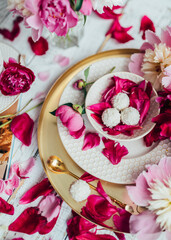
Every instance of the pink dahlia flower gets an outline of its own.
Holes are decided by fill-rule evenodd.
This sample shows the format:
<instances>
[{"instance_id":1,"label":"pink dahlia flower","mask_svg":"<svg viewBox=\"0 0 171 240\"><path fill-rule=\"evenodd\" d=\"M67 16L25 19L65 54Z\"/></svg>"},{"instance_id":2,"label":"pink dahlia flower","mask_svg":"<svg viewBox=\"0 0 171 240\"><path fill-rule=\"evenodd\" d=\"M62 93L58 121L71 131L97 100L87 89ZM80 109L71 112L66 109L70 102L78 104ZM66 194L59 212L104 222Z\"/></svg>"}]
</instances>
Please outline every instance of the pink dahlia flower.
<instances>
[{"instance_id":1,"label":"pink dahlia flower","mask_svg":"<svg viewBox=\"0 0 171 240\"><path fill-rule=\"evenodd\" d=\"M7 63L4 62L4 68L5 68L0 75L0 89L2 93L2 94L10 96L19 94L27 91L30 89L30 85L32 84L35 79L35 75L34 74L30 69L25 67L20 64L17 63L15 59L11 58L9 58L9 62Z\"/></svg>"},{"instance_id":2,"label":"pink dahlia flower","mask_svg":"<svg viewBox=\"0 0 171 240\"><path fill-rule=\"evenodd\" d=\"M84 133L85 132L85 128L84 124L83 119L80 113L76 111L71 107L66 105L61 105L56 111L55 115L60 118L61 121L64 126L68 128L70 135L77 139L81 137Z\"/></svg>"},{"instance_id":3,"label":"pink dahlia flower","mask_svg":"<svg viewBox=\"0 0 171 240\"><path fill-rule=\"evenodd\" d=\"M41 0L40 2L39 15L43 23L48 29L50 32L54 32L59 36L65 36L67 33L69 28L75 27L78 21L78 17L77 14L73 11L68 0Z\"/></svg>"},{"instance_id":4,"label":"pink dahlia flower","mask_svg":"<svg viewBox=\"0 0 171 240\"><path fill-rule=\"evenodd\" d=\"M170 68L171 64L171 28L169 27L168 26L166 30L162 30L160 39L153 31L148 30L147 32L146 30L145 36L147 41L142 45L141 50L146 52L133 54L131 57L131 61L129 65L129 71L144 77L147 80L151 82L156 89L156 90L160 90L162 85L163 86L168 89L171 89L171 72Z\"/></svg>"},{"instance_id":5,"label":"pink dahlia flower","mask_svg":"<svg viewBox=\"0 0 171 240\"><path fill-rule=\"evenodd\" d=\"M166 231L167 239L170 240L171 238L171 206L170 208L171 200L171 157L165 157L161 159L158 165L152 165L147 167L147 171L142 172L138 177L136 181L136 186L127 186L128 193L132 201L136 204L146 208L147 210L138 215L132 215L130 219L130 232L137 235L139 240L143 239L150 240L155 240L158 238L162 231Z\"/></svg>"}]
</instances>

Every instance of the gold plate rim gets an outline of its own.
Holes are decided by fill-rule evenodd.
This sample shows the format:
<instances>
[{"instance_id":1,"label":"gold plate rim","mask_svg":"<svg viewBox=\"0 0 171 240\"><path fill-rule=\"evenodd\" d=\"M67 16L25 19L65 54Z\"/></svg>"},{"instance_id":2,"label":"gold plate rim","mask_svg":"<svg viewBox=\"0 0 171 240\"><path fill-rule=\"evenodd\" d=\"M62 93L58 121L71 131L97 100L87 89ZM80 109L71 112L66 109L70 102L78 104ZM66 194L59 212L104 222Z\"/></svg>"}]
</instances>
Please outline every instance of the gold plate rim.
<instances>
[{"instance_id":1,"label":"gold plate rim","mask_svg":"<svg viewBox=\"0 0 171 240\"><path fill-rule=\"evenodd\" d=\"M45 99L42 107L41 110L38 122L37 139L40 158L45 172L50 182L55 190L70 207L79 215L89 221L98 225L98 224L85 217L81 215L81 213L74 208L68 201L68 200L64 199L59 192L57 188L51 180L50 176L45 165L43 158L41 146L41 134L43 123L43 119L47 105L50 101L51 97L56 89L56 87L59 87L61 83L65 80L66 86L68 83L72 78L74 76L88 65L95 63L95 62L110 58L121 57L129 58L132 54L142 52L138 49L132 49L127 48L129 49L118 49L107 51L92 55L78 62L72 66L66 71L61 75L60 75L50 89ZM108 227L103 227L105 228L112 231L120 233L124 233ZM57 104L57 106L59 102L58 100Z\"/></svg>"}]
</instances>

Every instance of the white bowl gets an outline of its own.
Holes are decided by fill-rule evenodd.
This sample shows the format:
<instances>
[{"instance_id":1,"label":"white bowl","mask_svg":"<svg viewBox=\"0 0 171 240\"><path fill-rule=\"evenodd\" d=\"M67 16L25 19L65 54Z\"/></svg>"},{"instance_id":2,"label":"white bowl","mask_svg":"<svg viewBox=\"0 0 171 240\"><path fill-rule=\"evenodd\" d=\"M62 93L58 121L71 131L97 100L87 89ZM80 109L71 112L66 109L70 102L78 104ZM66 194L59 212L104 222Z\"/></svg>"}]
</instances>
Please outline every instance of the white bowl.
<instances>
[{"instance_id":1,"label":"white bowl","mask_svg":"<svg viewBox=\"0 0 171 240\"><path fill-rule=\"evenodd\" d=\"M138 83L145 79L135 74L127 72L114 72L116 73L112 73L105 75L99 79L92 85L87 94L86 100L85 101L86 113L89 120L92 125L96 130L98 132L107 138L112 140L123 141L129 141L139 139L143 137L149 133L154 127L155 123L151 122L151 119L159 114L159 106L155 99L157 96L157 94L153 87L153 92L150 101L150 108L146 117L142 125L141 129L134 130L134 132L132 136L127 136L123 134L115 135L117 136L109 135L107 132L103 131L102 126L95 121L91 116L92 111L88 109L87 108L87 107L97 103L101 102L102 92L113 82L110 77L117 76L124 79L128 79L136 83Z\"/></svg>"}]
</instances>

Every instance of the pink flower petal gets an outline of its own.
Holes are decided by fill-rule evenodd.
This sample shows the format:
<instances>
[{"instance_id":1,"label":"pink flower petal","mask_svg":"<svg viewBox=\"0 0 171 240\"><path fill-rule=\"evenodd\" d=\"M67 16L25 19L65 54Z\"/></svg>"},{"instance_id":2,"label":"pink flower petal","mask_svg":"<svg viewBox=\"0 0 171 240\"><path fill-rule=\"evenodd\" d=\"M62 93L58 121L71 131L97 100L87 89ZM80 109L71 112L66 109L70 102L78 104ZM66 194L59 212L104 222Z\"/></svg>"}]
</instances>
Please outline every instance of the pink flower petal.
<instances>
[{"instance_id":1,"label":"pink flower petal","mask_svg":"<svg viewBox=\"0 0 171 240\"><path fill-rule=\"evenodd\" d=\"M156 240L159 236L161 232L159 225L159 224L156 223L156 215L149 211L144 211L143 213L136 215L132 215L130 218L130 231L132 234L136 234L137 238L140 240Z\"/></svg>"},{"instance_id":2,"label":"pink flower petal","mask_svg":"<svg viewBox=\"0 0 171 240\"><path fill-rule=\"evenodd\" d=\"M48 43L46 39L42 37L40 37L38 41L34 42L30 36L28 39L28 41L32 50L35 55L41 56L45 54L46 54L47 51L49 47L48 48Z\"/></svg>"},{"instance_id":3,"label":"pink flower petal","mask_svg":"<svg viewBox=\"0 0 171 240\"><path fill-rule=\"evenodd\" d=\"M108 202L112 204L112 202L110 198L104 190L100 181L98 181L96 190L97 190L100 195L105 198Z\"/></svg>"},{"instance_id":4,"label":"pink flower petal","mask_svg":"<svg viewBox=\"0 0 171 240\"><path fill-rule=\"evenodd\" d=\"M119 209L117 209L118 211L118 216L116 213L113 217L114 224L117 230L122 232L126 232L129 233L130 231L129 226L129 222L131 214L124 209L117 208ZM120 235L121 239L124 239L124 236L121 235L121 237Z\"/></svg>"},{"instance_id":5,"label":"pink flower petal","mask_svg":"<svg viewBox=\"0 0 171 240\"><path fill-rule=\"evenodd\" d=\"M100 14L99 12L95 11L96 14L100 17L104 19L112 19L112 20L116 18L121 16L123 14L119 13L117 13L114 11L122 8L122 6L113 6L113 8L111 9L108 7L104 7L103 9L103 13Z\"/></svg>"},{"instance_id":6,"label":"pink flower petal","mask_svg":"<svg viewBox=\"0 0 171 240\"><path fill-rule=\"evenodd\" d=\"M144 75L141 71L142 64L144 56L144 54L142 53L136 53L132 55L131 56L131 60L129 64L129 71L138 75L142 76Z\"/></svg>"},{"instance_id":7,"label":"pink flower petal","mask_svg":"<svg viewBox=\"0 0 171 240\"><path fill-rule=\"evenodd\" d=\"M128 153L128 151L126 147L125 146L121 146L120 143L116 143L115 141L106 139L107 138L103 137L102 140L105 146L106 147L102 150L102 154L109 159L112 164L115 165L119 163L121 161L122 157L126 156Z\"/></svg>"},{"instance_id":8,"label":"pink flower petal","mask_svg":"<svg viewBox=\"0 0 171 240\"><path fill-rule=\"evenodd\" d=\"M42 215L38 214L38 208L34 207L30 207L26 209L21 213L21 214L14 222L9 225L8 230L12 231L25 233L31 235L29 234L33 234L39 231L46 223L46 218L41 216Z\"/></svg>"},{"instance_id":9,"label":"pink flower petal","mask_svg":"<svg viewBox=\"0 0 171 240\"><path fill-rule=\"evenodd\" d=\"M147 206L149 202L151 199L151 194L149 190L148 191L149 186L146 179L143 174L140 174L136 180L136 186L127 186L127 189L129 196L133 202L137 205L142 206Z\"/></svg>"},{"instance_id":10,"label":"pink flower petal","mask_svg":"<svg viewBox=\"0 0 171 240\"><path fill-rule=\"evenodd\" d=\"M90 132L86 133L86 134L84 138L84 141L82 150L85 151L93 148L99 146L100 142L100 138L98 134L99 133L93 133Z\"/></svg>"},{"instance_id":11,"label":"pink flower petal","mask_svg":"<svg viewBox=\"0 0 171 240\"><path fill-rule=\"evenodd\" d=\"M49 233L50 232L51 232L55 225L58 218L57 216L56 218L54 218L49 222L48 222L43 226L40 228L39 233L39 234L44 235Z\"/></svg>"},{"instance_id":12,"label":"pink flower petal","mask_svg":"<svg viewBox=\"0 0 171 240\"><path fill-rule=\"evenodd\" d=\"M49 194L49 195L42 199L39 204L38 206L39 210L39 214L40 212L42 216L46 217L47 221L49 222L53 219L59 216L60 211L61 207L62 200L54 194Z\"/></svg>"},{"instance_id":13,"label":"pink flower petal","mask_svg":"<svg viewBox=\"0 0 171 240\"><path fill-rule=\"evenodd\" d=\"M39 72L38 74L38 78L42 81L47 81L49 79L50 75L49 71L42 71L44 72Z\"/></svg>"},{"instance_id":14,"label":"pink flower petal","mask_svg":"<svg viewBox=\"0 0 171 240\"><path fill-rule=\"evenodd\" d=\"M25 240L22 238L14 238L11 240Z\"/></svg>"},{"instance_id":15,"label":"pink flower petal","mask_svg":"<svg viewBox=\"0 0 171 240\"><path fill-rule=\"evenodd\" d=\"M75 138L76 139L77 139L83 136L85 132L85 128L86 129L84 125L83 126L80 130L76 131L69 131L71 136Z\"/></svg>"},{"instance_id":16,"label":"pink flower petal","mask_svg":"<svg viewBox=\"0 0 171 240\"><path fill-rule=\"evenodd\" d=\"M107 234L97 234L89 232L85 233L82 233L79 237L78 235L76 239L79 240L87 240L85 239L89 240L87 239L94 240L117 240L114 236Z\"/></svg>"},{"instance_id":17,"label":"pink flower petal","mask_svg":"<svg viewBox=\"0 0 171 240\"><path fill-rule=\"evenodd\" d=\"M91 0L84 0L82 4L82 6L80 10L80 12L84 15L90 15L92 11L92 5Z\"/></svg>"},{"instance_id":18,"label":"pink flower petal","mask_svg":"<svg viewBox=\"0 0 171 240\"><path fill-rule=\"evenodd\" d=\"M46 196L53 191L53 189L47 178L44 179L39 183L35 185L25 193L22 197L19 202L21 204L26 204L31 202L38 198L40 196Z\"/></svg>"},{"instance_id":19,"label":"pink flower petal","mask_svg":"<svg viewBox=\"0 0 171 240\"><path fill-rule=\"evenodd\" d=\"M20 178L16 175L13 175L12 178L5 181L6 186L5 187L5 193L8 195L12 195L14 189L18 187L20 182Z\"/></svg>"},{"instance_id":20,"label":"pink flower petal","mask_svg":"<svg viewBox=\"0 0 171 240\"><path fill-rule=\"evenodd\" d=\"M24 145L29 146L31 144L33 128L34 124L33 120L30 117L27 113L23 113L23 114L17 116L12 120L11 125L11 130L13 133Z\"/></svg>"},{"instance_id":21,"label":"pink flower petal","mask_svg":"<svg viewBox=\"0 0 171 240\"><path fill-rule=\"evenodd\" d=\"M82 180L87 181L85 182L89 182L99 179L86 172L79 178Z\"/></svg>"},{"instance_id":22,"label":"pink flower petal","mask_svg":"<svg viewBox=\"0 0 171 240\"><path fill-rule=\"evenodd\" d=\"M87 200L86 207L85 205L82 209L82 215L90 219L90 220L94 220L97 223L102 223L108 219L114 214L117 212L116 207L111 204L103 197L95 195L90 195Z\"/></svg>"},{"instance_id":23,"label":"pink flower petal","mask_svg":"<svg viewBox=\"0 0 171 240\"><path fill-rule=\"evenodd\" d=\"M119 233L115 232L115 233L119 240L126 240L125 235L123 233Z\"/></svg>"},{"instance_id":24,"label":"pink flower petal","mask_svg":"<svg viewBox=\"0 0 171 240\"><path fill-rule=\"evenodd\" d=\"M0 193L2 193L5 189L5 187L6 185L4 180L0 179Z\"/></svg>"},{"instance_id":25,"label":"pink flower petal","mask_svg":"<svg viewBox=\"0 0 171 240\"><path fill-rule=\"evenodd\" d=\"M168 26L166 30L163 30L162 28L161 33L161 42L166 44L166 46L171 47L171 31L169 31L169 27Z\"/></svg>"},{"instance_id":26,"label":"pink flower petal","mask_svg":"<svg viewBox=\"0 0 171 240\"><path fill-rule=\"evenodd\" d=\"M147 40L150 44L154 46L154 44L158 44L162 42L161 41L159 38L153 31L147 30L145 34L145 36Z\"/></svg>"},{"instance_id":27,"label":"pink flower petal","mask_svg":"<svg viewBox=\"0 0 171 240\"><path fill-rule=\"evenodd\" d=\"M87 109L91 110L92 111L97 114L101 115L104 110L108 108L111 108L112 107L109 103L105 102L100 102L102 103L98 103L87 107Z\"/></svg>"},{"instance_id":28,"label":"pink flower petal","mask_svg":"<svg viewBox=\"0 0 171 240\"><path fill-rule=\"evenodd\" d=\"M146 15L142 17L141 22L140 29L140 33L142 31L143 32L142 39L145 40L145 33L147 30L151 30L151 31L155 32L155 29L154 24L151 19L147 16Z\"/></svg>"},{"instance_id":29,"label":"pink flower petal","mask_svg":"<svg viewBox=\"0 0 171 240\"><path fill-rule=\"evenodd\" d=\"M70 61L71 60L67 57L60 55L56 55L54 58L54 62L58 63L61 67L65 67L65 66L69 65Z\"/></svg>"},{"instance_id":30,"label":"pink flower petal","mask_svg":"<svg viewBox=\"0 0 171 240\"><path fill-rule=\"evenodd\" d=\"M11 215L15 214L14 213L14 209L13 205L10 204L0 197L0 212L3 213Z\"/></svg>"}]
</instances>

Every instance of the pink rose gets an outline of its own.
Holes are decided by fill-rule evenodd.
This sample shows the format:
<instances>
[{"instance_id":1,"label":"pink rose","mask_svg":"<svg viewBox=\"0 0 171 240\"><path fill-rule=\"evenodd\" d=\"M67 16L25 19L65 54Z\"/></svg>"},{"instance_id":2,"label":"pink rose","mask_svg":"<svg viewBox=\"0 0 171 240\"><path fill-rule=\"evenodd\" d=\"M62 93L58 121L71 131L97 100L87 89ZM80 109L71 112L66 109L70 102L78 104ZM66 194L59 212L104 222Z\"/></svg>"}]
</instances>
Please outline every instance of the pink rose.
<instances>
[{"instance_id":1,"label":"pink rose","mask_svg":"<svg viewBox=\"0 0 171 240\"><path fill-rule=\"evenodd\" d=\"M0 75L0 89L2 93L2 94L12 96L12 95L16 95L27 91L30 89L30 86L35 79L35 75L34 74L30 69L25 67L20 64L17 63L15 59L9 58L9 62L7 63L4 62L4 68L5 68Z\"/></svg>"},{"instance_id":2,"label":"pink rose","mask_svg":"<svg viewBox=\"0 0 171 240\"><path fill-rule=\"evenodd\" d=\"M65 36L67 33L69 28L75 27L78 21L78 17L77 14L73 11L68 0L41 0L40 5L39 15L43 23L48 29L50 32L54 32L59 36Z\"/></svg>"}]
</instances>

